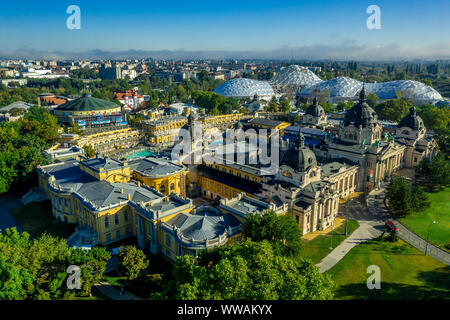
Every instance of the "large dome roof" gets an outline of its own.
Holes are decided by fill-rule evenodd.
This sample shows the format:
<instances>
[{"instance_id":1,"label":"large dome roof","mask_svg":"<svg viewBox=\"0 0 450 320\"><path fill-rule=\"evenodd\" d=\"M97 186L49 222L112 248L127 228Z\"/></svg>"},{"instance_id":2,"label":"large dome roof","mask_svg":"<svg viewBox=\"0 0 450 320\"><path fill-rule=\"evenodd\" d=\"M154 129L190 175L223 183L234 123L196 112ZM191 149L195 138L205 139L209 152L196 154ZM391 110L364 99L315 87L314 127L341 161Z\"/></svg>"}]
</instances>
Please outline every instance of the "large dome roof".
<instances>
[{"instance_id":1,"label":"large dome roof","mask_svg":"<svg viewBox=\"0 0 450 320\"><path fill-rule=\"evenodd\" d=\"M84 94L83 96L77 99L68 102L59 106L54 110L63 111L98 111L114 109L120 107L113 102L93 97L89 94Z\"/></svg>"},{"instance_id":2,"label":"large dome roof","mask_svg":"<svg viewBox=\"0 0 450 320\"><path fill-rule=\"evenodd\" d=\"M403 92L406 97L419 102L429 102L443 99L441 95L433 88L420 82L409 80L395 80L397 81L392 81L376 83L365 83L366 91L376 94L379 99L396 99L398 91ZM299 93L301 95L311 95L314 90L329 90L330 94L330 97L337 97L350 98L355 97L362 88L363 84L361 81L346 77L338 77L327 81L321 82L314 85L304 87Z\"/></svg>"},{"instance_id":3,"label":"large dome roof","mask_svg":"<svg viewBox=\"0 0 450 320\"><path fill-rule=\"evenodd\" d=\"M366 84L366 90L375 93L380 99L391 99L396 98L396 92L399 91L403 92L407 98L418 101L423 101L442 100L442 96L436 90L429 86L417 81L407 80L395 80L397 81L382 82L380 83Z\"/></svg>"},{"instance_id":4,"label":"large dome roof","mask_svg":"<svg viewBox=\"0 0 450 320\"><path fill-rule=\"evenodd\" d=\"M264 81L260 81L251 79L241 78L235 78L237 79L232 79L223 83L214 90L213 92L221 95L225 97L244 98L254 98L255 94L261 97L268 96L272 96L275 94L272 88L268 82Z\"/></svg>"},{"instance_id":5,"label":"large dome roof","mask_svg":"<svg viewBox=\"0 0 450 320\"><path fill-rule=\"evenodd\" d=\"M316 74L307 68L302 66L296 65L291 65L284 69L272 79L271 78L270 83L274 86L297 86L301 87L314 85L318 83L323 82Z\"/></svg>"},{"instance_id":6,"label":"large dome roof","mask_svg":"<svg viewBox=\"0 0 450 320\"><path fill-rule=\"evenodd\" d=\"M305 87L300 93L301 94L309 95L315 90L319 90L320 92L327 89L330 93L330 97L353 97L361 90L362 86L362 82L351 78L345 77L338 77L328 81L324 81L312 86Z\"/></svg>"}]
</instances>

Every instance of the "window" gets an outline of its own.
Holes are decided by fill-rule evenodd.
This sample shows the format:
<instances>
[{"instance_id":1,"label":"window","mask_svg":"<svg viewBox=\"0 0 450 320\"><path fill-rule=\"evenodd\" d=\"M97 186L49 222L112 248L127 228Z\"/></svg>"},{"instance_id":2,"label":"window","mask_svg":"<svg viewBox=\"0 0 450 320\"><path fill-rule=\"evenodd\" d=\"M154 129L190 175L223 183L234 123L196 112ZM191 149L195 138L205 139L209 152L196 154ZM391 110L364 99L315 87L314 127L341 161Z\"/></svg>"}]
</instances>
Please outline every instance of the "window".
<instances>
[{"instance_id":1,"label":"window","mask_svg":"<svg viewBox=\"0 0 450 320\"><path fill-rule=\"evenodd\" d=\"M221 190L221 186L219 184L217 187L218 192L222 191Z\"/></svg>"},{"instance_id":2,"label":"window","mask_svg":"<svg viewBox=\"0 0 450 320\"><path fill-rule=\"evenodd\" d=\"M109 228L109 219L107 215L105 218L105 228Z\"/></svg>"},{"instance_id":3,"label":"window","mask_svg":"<svg viewBox=\"0 0 450 320\"><path fill-rule=\"evenodd\" d=\"M165 186L163 185L160 186L160 191L161 193L165 193L166 189L165 191Z\"/></svg>"},{"instance_id":4,"label":"window","mask_svg":"<svg viewBox=\"0 0 450 320\"><path fill-rule=\"evenodd\" d=\"M170 235L166 235L166 244L169 248L171 246L171 242Z\"/></svg>"},{"instance_id":5,"label":"window","mask_svg":"<svg viewBox=\"0 0 450 320\"><path fill-rule=\"evenodd\" d=\"M120 239L121 235L120 230L117 230L116 233L116 239Z\"/></svg>"},{"instance_id":6,"label":"window","mask_svg":"<svg viewBox=\"0 0 450 320\"><path fill-rule=\"evenodd\" d=\"M111 242L111 236L108 232L108 234L106 234L106 240L107 242Z\"/></svg>"},{"instance_id":7,"label":"window","mask_svg":"<svg viewBox=\"0 0 450 320\"><path fill-rule=\"evenodd\" d=\"M124 220L127 222L129 218L128 217L128 211L125 211L124 216Z\"/></svg>"},{"instance_id":8,"label":"window","mask_svg":"<svg viewBox=\"0 0 450 320\"><path fill-rule=\"evenodd\" d=\"M174 183L171 183L170 187L170 191L174 191L174 185L175 187Z\"/></svg>"},{"instance_id":9,"label":"window","mask_svg":"<svg viewBox=\"0 0 450 320\"><path fill-rule=\"evenodd\" d=\"M115 223L116 225L119 224L119 216L117 212L115 215Z\"/></svg>"},{"instance_id":10,"label":"window","mask_svg":"<svg viewBox=\"0 0 450 320\"><path fill-rule=\"evenodd\" d=\"M300 216L296 215L296 219L297 225L299 222L299 217Z\"/></svg>"}]
</instances>

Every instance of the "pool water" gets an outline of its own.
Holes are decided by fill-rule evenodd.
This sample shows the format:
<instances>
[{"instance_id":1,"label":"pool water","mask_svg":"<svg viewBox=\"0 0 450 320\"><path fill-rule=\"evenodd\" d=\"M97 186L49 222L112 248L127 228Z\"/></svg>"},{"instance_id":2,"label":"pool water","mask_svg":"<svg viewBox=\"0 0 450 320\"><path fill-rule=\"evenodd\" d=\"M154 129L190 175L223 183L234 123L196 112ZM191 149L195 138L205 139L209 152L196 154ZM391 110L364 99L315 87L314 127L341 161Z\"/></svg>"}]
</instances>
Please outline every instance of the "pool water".
<instances>
[{"instance_id":1,"label":"pool water","mask_svg":"<svg viewBox=\"0 0 450 320\"><path fill-rule=\"evenodd\" d=\"M154 156L156 156L157 155L149 150L142 150L140 151L133 152L129 154L125 157L127 160L131 160L143 157Z\"/></svg>"}]
</instances>

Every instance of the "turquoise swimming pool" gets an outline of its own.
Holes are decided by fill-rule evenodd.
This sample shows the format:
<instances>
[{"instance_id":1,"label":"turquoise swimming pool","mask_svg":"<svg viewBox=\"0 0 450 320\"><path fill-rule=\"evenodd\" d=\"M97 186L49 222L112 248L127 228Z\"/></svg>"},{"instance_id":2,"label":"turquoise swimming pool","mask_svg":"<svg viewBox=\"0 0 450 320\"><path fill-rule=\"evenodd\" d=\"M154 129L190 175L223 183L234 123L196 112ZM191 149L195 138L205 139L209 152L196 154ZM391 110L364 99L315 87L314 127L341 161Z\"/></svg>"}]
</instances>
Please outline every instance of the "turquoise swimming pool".
<instances>
[{"instance_id":1,"label":"turquoise swimming pool","mask_svg":"<svg viewBox=\"0 0 450 320\"><path fill-rule=\"evenodd\" d=\"M127 160L131 160L143 157L154 156L156 156L157 155L149 150L141 150L139 151L133 152L129 154L125 157Z\"/></svg>"}]
</instances>

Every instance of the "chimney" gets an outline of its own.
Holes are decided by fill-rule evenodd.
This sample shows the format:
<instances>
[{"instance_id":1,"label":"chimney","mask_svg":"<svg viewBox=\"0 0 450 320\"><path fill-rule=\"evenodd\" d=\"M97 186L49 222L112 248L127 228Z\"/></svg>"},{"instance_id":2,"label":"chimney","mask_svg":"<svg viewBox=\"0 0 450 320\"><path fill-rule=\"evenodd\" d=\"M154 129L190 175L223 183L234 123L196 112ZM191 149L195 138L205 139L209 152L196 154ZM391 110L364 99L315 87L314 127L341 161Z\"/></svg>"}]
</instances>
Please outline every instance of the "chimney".
<instances>
[{"instance_id":1,"label":"chimney","mask_svg":"<svg viewBox=\"0 0 450 320\"><path fill-rule=\"evenodd\" d=\"M128 200L131 200L131 194L128 194Z\"/></svg>"},{"instance_id":2,"label":"chimney","mask_svg":"<svg viewBox=\"0 0 450 320\"><path fill-rule=\"evenodd\" d=\"M138 187L141 187L141 182L139 180L137 183Z\"/></svg>"},{"instance_id":3,"label":"chimney","mask_svg":"<svg viewBox=\"0 0 450 320\"><path fill-rule=\"evenodd\" d=\"M124 193L124 189L122 188L121 190L121 194L123 194Z\"/></svg>"}]
</instances>

